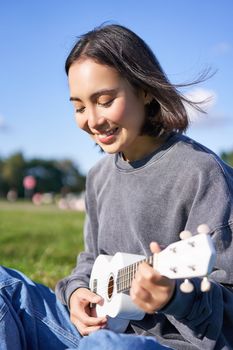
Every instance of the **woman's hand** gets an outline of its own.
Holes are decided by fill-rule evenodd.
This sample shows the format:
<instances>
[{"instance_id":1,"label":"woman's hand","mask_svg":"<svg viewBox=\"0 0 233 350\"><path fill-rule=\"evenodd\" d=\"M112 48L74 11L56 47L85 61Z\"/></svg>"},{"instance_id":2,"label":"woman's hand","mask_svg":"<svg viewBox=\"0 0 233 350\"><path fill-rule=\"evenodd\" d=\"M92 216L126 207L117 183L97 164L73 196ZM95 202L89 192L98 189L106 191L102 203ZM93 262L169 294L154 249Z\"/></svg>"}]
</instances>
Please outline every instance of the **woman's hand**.
<instances>
[{"instance_id":1,"label":"woman's hand","mask_svg":"<svg viewBox=\"0 0 233 350\"><path fill-rule=\"evenodd\" d=\"M166 277L162 276L146 263L142 263L139 267L131 286L130 294L132 299L135 303L138 306L142 309L147 313L153 313L164 307L170 300L174 292L175 286L175 281L171 280ZM159 245L155 242L151 242L150 248L152 253L159 253L160 249Z\"/></svg>"},{"instance_id":2,"label":"woman's hand","mask_svg":"<svg viewBox=\"0 0 233 350\"><path fill-rule=\"evenodd\" d=\"M70 300L70 317L71 321L77 328L81 335L87 335L94 331L105 327L107 322L107 317L97 317L95 307L91 308L89 303L97 304L101 304L103 301L101 297L92 292L86 288L79 288L71 295Z\"/></svg>"}]
</instances>

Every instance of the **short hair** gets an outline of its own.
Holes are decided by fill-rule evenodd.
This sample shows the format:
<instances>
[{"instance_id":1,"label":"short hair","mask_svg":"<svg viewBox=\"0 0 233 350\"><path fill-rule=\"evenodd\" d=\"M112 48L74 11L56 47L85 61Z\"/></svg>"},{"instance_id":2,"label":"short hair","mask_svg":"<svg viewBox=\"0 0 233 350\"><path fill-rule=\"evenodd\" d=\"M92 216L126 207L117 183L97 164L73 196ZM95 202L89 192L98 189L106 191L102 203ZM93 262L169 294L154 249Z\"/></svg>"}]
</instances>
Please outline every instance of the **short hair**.
<instances>
[{"instance_id":1,"label":"short hair","mask_svg":"<svg viewBox=\"0 0 233 350\"><path fill-rule=\"evenodd\" d=\"M178 91L175 85L170 82L155 55L145 41L132 31L121 25L112 24L98 27L80 36L67 58L65 64L65 68L67 75L70 67L74 62L82 58L90 58L99 63L113 67L138 91L144 91L152 96L152 101L145 106L145 113L146 117L141 133L153 136L157 136L163 133L169 133L173 131L182 132L187 129L189 122L187 113L183 103L186 103L203 112L198 103L190 100ZM186 85L184 84L178 86L181 87ZM195 84L200 81L194 81Z\"/></svg>"}]
</instances>

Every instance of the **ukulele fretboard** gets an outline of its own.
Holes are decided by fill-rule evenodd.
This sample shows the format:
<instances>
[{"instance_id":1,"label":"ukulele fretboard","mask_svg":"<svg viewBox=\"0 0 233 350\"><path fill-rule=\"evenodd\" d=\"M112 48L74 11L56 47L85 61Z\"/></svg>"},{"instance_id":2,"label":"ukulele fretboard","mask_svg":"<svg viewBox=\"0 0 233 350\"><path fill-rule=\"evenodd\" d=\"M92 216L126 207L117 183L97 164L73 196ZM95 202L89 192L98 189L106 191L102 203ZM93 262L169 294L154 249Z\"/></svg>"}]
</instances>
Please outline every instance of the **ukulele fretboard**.
<instances>
[{"instance_id":1,"label":"ukulele fretboard","mask_svg":"<svg viewBox=\"0 0 233 350\"><path fill-rule=\"evenodd\" d=\"M117 293L130 291L129 290L131 286L132 282L132 281L134 278L139 266L142 262L145 262L151 266L153 266L153 256L151 256L147 258L140 261L127 266L123 268L118 270L117 278L116 283L117 289Z\"/></svg>"}]
</instances>

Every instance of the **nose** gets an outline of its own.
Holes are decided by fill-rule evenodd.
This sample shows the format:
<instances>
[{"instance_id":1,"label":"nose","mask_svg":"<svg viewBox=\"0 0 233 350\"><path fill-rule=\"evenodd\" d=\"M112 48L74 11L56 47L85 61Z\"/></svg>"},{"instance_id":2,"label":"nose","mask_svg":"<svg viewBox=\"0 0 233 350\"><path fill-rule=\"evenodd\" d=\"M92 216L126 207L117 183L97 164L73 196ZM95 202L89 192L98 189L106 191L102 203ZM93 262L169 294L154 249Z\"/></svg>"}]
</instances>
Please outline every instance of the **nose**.
<instances>
[{"instance_id":1,"label":"nose","mask_svg":"<svg viewBox=\"0 0 233 350\"><path fill-rule=\"evenodd\" d=\"M105 123L105 118L102 116L101 116L99 112L93 109L92 109L88 111L88 125L90 129L97 129Z\"/></svg>"}]
</instances>

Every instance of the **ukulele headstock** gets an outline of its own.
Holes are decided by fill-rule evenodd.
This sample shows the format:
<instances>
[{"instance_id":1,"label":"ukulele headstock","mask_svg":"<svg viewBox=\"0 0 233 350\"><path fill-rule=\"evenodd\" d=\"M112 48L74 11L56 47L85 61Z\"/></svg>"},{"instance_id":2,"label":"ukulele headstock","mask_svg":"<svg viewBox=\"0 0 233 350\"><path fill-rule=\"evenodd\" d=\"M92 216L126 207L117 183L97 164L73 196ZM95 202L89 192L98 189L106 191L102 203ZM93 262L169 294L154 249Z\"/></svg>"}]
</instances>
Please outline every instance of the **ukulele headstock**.
<instances>
[{"instance_id":1,"label":"ukulele headstock","mask_svg":"<svg viewBox=\"0 0 233 350\"><path fill-rule=\"evenodd\" d=\"M192 236L189 231L185 231L181 232L180 236L182 240L171 244L159 253L154 255L154 268L161 274L171 279L185 279L184 283L181 284L181 290L185 292L192 292L192 285L188 280L188 278L207 276L212 270L214 266L216 258L216 252L211 238L208 234L208 229L207 225L200 225L197 230L199 234ZM210 286L208 281L205 277L202 282L201 289L206 292Z\"/></svg>"}]
</instances>

